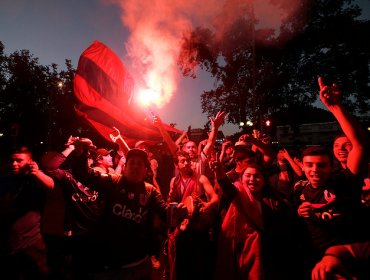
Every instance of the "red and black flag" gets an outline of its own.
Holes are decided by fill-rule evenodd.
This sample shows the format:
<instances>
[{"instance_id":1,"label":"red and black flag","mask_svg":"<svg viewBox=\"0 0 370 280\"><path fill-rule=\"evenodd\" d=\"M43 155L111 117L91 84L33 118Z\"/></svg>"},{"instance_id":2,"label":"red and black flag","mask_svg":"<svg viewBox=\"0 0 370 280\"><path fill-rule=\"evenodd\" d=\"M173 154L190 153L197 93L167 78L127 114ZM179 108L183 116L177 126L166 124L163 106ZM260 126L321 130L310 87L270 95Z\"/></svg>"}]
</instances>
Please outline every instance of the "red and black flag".
<instances>
[{"instance_id":1,"label":"red and black flag","mask_svg":"<svg viewBox=\"0 0 370 280\"><path fill-rule=\"evenodd\" d=\"M96 41L82 53L80 57L74 82L74 92L80 103L76 105L76 110L79 115L83 117L104 137L110 141L109 133L113 131L112 127L117 127L120 131L123 138L131 147L137 140L144 140L150 143L160 142L162 138L159 131L146 116L143 110L131 102L134 90L134 82L130 74L126 69L121 61L113 51L99 41ZM176 132L180 131L168 125L163 124L168 131Z\"/></svg>"}]
</instances>

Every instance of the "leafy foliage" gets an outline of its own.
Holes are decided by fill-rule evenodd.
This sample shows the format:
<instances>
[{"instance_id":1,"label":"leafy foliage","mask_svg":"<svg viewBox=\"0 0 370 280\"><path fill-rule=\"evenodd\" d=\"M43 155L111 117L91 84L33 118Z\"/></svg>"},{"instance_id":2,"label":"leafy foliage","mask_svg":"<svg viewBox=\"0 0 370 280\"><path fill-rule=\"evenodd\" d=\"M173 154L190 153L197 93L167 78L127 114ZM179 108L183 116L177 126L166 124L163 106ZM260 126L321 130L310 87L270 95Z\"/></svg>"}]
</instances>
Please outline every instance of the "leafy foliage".
<instances>
[{"instance_id":1,"label":"leafy foliage","mask_svg":"<svg viewBox=\"0 0 370 280\"><path fill-rule=\"evenodd\" d=\"M183 38L182 52L179 58L179 65L184 75L196 78L196 66L209 72L215 79L215 85L213 89L203 93L201 97L202 110L210 116L221 110L226 110L229 114L228 121L235 124L248 119L261 123L262 119L273 114L279 116L278 112L293 108L312 107L318 97L317 76L323 76L329 84L335 82L342 86L344 103L354 112L367 113L369 103L369 43L366 39L370 30L370 22L358 20L361 10L349 0L332 0L310 1L299 1L300 5L294 16L286 18L278 31L259 27L251 9L240 15L224 32L222 36L214 29L198 27ZM285 2L271 1L280 4ZM300 118L300 113L294 117Z\"/></svg>"},{"instance_id":2,"label":"leafy foliage","mask_svg":"<svg viewBox=\"0 0 370 280\"><path fill-rule=\"evenodd\" d=\"M58 72L58 65L54 64L47 66L41 65L38 60L27 50L16 51L9 55L4 54L4 46L0 41L0 122L3 136L0 140L0 144L3 150L12 146L27 145L37 150L41 150L59 147L64 144L69 135L85 132L89 130L86 124L82 123L75 113L74 108L76 101L73 91L73 80L75 71L73 68L70 60L66 60L65 69Z\"/></svg>"}]
</instances>

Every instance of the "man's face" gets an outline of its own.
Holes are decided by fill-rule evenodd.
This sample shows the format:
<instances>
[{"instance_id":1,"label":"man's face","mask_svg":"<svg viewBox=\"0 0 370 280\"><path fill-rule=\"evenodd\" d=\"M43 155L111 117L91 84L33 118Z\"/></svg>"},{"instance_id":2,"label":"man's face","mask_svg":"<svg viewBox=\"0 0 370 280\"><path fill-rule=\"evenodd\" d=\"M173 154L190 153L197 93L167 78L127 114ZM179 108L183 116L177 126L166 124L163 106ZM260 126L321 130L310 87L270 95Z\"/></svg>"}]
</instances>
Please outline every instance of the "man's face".
<instances>
[{"instance_id":1,"label":"man's face","mask_svg":"<svg viewBox=\"0 0 370 280\"><path fill-rule=\"evenodd\" d=\"M178 162L176 166L177 167L181 174L185 175L190 176L193 174L193 171L191 167L191 161L189 157L179 156L178 157Z\"/></svg>"},{"instance_id":2,"label":"man's face","mask_svg":"<svg viewBox=\"0 0 370 280\"><path fill-rule=\"evenodd\" d=\"M144 160L140 157L136 156L132 156L126 163L126 165L124 171L124 175L127 179L128 181L136 183L141 182L142 182L146 173L147 169Z\"/></svg>"},{"instance_id":3,"label":"man's face","mask_svg":"<svg viewBox=\"0 0 370 280\"><path fill-rule=\"evenodd\" d=\"M333 152L335 157L338 161L342 163L346 163L347 161L348 155L349 153L352 149L352 145L348 138L343 136L336 139L333 146Z\"/></svg>"},{"instance_id":4,"label":"man's face","mask_svg":"<svg viewBox=\"0 0 370 280\"><path fill-rule=\"evenodd\" d=\"M28 170L28 164L31 160L31 158L29 154L19 153L15 153L17 154L13 154L11 158L12 169L12 173L15 174L26 174Z\"/></svg>"},{"instance_id":5,"label":"man's face","mask_svg":"<svg viewBox=\"0 0 370 280\"><path fill-rule=\"evenodd\" d=\"M112 167L113 165L112 157L109 153L107 156L102 156L100 161L99 163L105 167L108 168L108 167Z\"/></svg>"},{"instance_id":6,"label":"man's face","mask_svg":"<svg viewBox=\"0 0 370 280\"><path fill-rule=\"evenodd\" d=\"M303 170L307 178L310 182L313 187L316 188L321 186L325 184L327 180L330 176L331 175L332 167L329 157L326 155L308 155L303 158Z\"/></svg>"},{"instance_id":7,"label":"man's face","mask_svg":"<svg viewBox=\"0 0 370 280\"><path fill-rule=\"evenodd\" d=\"M197 157L197 147L195 143L191 141L187 142L184 146L184 151L189 154L190 158L192 159Z\"/></svg>"}]
</instances>

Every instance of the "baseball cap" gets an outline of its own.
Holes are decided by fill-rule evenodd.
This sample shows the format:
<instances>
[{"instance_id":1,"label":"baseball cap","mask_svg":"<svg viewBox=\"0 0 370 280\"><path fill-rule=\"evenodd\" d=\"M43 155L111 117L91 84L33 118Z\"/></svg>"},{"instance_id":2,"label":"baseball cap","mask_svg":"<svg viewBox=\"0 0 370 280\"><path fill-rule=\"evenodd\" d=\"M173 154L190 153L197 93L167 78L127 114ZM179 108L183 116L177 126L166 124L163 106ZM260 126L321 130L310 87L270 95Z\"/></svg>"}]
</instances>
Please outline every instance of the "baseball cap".
<instances>
[{"instance_id":1,"label":"baseball cap","mask_svg":"<svg viewBox=\"0 0 370 280\"><path fill-rule=\"evenodd\" d=\"M244 141L237 141L235 144L235 146L248 146L248 144Z\"/></svg>"},{"instance_id":2,"label":"baseball cap","mask_svg":"<svg viewBox=\"0 0 370 280\"><path fill-rule=\"evenodd\" d=\"M139 142L138 140L135 144L135 148L137 148L142 144L147 144L145 141L141 140Z\"/></svg>"},{"instance_id":3,"label":"baseball cap","mask_svg":"<svg viewBox=\"0 0 370 280\"><path fill-rule=\"evenodd\" d=\"M95 152L97 156L106 156L110 154L113 150L111 150L113 149L109 150L102 148L100 148L95 151Z\"/></svg>"},{"instance_id":4,"label":"baseball cap","mask_svg":"<svg viewBox=\"0 0 370 280\"><path fill-rule=\"evenodd\" d=\"M130 159L130 158L134 157L138 157L143 159L146 166L150 166L150 164L147 153L144 151L140 149L135 148L130 150L129 150L126 156L126 164Z\"/></svg>"}]
</instances>

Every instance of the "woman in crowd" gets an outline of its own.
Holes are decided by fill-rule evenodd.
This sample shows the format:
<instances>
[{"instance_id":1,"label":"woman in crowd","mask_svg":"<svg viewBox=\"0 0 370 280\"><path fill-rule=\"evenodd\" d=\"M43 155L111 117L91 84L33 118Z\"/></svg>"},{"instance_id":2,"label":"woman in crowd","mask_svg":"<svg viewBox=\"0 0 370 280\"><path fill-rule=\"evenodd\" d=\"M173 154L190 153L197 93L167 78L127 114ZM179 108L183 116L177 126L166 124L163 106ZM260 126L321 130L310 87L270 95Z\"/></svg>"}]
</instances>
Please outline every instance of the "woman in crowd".
<instances>
[{"instance_id":1,"label":"woman in crowd","mask_svg":"<svg viewBox=\"0 0 370 280\"><path fill-rule=\"evenodd\" d=\"M218 257L218 270L215 274L217 279L301 279L300 250L298 239L303 242L303 236L299 231L300 227L293 208L287 200L281 197L268 187L262 168L254 163L249 164L242 173L241 180L232 184L225 174L218 160L213 165L218 181L230 205L221 227ZM286 257L281 257L282 251Z\"/></svg>"}]
</instances>

